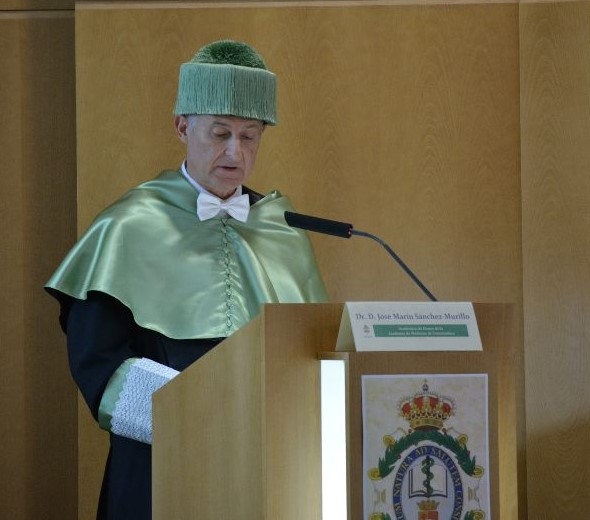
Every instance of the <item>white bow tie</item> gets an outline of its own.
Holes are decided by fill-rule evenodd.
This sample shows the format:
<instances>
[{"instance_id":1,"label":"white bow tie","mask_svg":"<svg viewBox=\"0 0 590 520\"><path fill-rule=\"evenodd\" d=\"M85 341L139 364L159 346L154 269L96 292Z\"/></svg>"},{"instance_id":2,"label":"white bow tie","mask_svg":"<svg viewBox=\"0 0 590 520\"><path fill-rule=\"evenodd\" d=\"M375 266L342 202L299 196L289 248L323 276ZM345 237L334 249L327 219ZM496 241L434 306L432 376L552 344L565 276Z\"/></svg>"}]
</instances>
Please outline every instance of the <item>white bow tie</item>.
<instances>
[{"instance_id":1,"label":"white bow tie","mask_svg":"<svg viewBox=\"0 0 590 520\"><path fill-rule=\"evenodd\" d=\"M201 191L198 197L197 202L197 212L198 216L201 221L207 220L216 217L223 211L235 219L246 223L250 209L249 196L246 194L225 200L222 200L217 197Z\"/></svg>"}]
</instances>

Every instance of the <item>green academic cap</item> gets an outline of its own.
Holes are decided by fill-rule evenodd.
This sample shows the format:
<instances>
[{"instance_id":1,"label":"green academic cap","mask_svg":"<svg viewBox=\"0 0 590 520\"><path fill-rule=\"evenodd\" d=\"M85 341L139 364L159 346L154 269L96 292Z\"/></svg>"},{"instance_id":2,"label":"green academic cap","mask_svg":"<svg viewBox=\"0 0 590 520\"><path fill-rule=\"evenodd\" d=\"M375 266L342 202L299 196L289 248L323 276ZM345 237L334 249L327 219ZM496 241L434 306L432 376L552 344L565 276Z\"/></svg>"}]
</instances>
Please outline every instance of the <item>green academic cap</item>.
<instances>
[{"instance_id":1,"label":"green academic cap","mask_svg":"<svg viewBox=\"0 0 590 520\"><path fill-rule=\"evenodd\" d=\"M230 40L221 40L206 45L199 50L192 60L180 66L178 94L175 110L176 115L206 114L211 115L232 115L237 117L261 120L271 125L277 124L276 105L276 75L268 70L264 61L258 52L247 44Z\"/></svg>"}]
</instances>

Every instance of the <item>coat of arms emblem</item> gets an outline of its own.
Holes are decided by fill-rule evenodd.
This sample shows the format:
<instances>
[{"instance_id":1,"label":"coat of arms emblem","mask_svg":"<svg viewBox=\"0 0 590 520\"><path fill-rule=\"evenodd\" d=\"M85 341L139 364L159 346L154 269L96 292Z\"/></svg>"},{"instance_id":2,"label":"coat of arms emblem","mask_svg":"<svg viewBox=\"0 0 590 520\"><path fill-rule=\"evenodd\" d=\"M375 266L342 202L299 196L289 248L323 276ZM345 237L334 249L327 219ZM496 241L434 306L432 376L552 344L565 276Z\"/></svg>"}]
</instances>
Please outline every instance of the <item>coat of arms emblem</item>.
<instances>
[{"instance_id":1,"label":"coat of arms emblem","mask_svg":"<svg viewBox=\"0 0 590 520\"><path fill-rule=\"evenodd\" d=\"M488 462L487 407L487 376L483 374L462 375L399 376L363 376L363 410L365 434L365 520L489 520L489 478L486 474ZM396 417L387 418L391 410ZM411 386L415 389L412 393L406 392ZM378 430L389 426L390 430Z\"/></svg>"}]
</instances>

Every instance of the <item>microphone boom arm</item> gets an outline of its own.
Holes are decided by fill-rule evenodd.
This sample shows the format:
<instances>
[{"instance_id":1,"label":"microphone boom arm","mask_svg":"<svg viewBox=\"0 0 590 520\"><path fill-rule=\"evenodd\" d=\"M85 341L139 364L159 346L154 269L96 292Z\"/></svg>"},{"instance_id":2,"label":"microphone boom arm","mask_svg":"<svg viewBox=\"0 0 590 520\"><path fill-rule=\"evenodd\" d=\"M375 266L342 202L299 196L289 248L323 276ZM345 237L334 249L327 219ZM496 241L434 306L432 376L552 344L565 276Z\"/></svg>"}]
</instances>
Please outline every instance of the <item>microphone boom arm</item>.
<instances>
[{"instance_id":1,"label":"microphone boom arm","mask_svg":"<svg viewBox=\"0 0 590 520\"><path fill-rule=\"evenodd\" d=\"M406 273L418 286L431 301L436 302L437 300L435 296L431 293L411 270L392 249L388 244L378 237L370 233L351 228L350 231L351 235L363 236L372 239L381 245Z\"/></svg>"}]
</instances>

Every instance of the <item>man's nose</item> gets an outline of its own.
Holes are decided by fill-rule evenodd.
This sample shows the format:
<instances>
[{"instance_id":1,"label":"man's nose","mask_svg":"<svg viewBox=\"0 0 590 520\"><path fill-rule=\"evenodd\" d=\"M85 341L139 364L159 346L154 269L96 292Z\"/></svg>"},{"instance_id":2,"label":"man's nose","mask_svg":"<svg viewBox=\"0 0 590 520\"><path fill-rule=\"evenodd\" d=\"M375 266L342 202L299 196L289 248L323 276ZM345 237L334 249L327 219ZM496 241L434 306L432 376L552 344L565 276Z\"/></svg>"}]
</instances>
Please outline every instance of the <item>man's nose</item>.
<instances>
[{"instance_id":1,"label":"man's nose","mask_svg":"<svg viewBox=\"0 0 590 520\"><path fill-rule=\"evenodd\" d=\"M241 156L241 147L242 145L240 139L236 137L231 137L227 142L226 151L226 155L233 158L237 158Z\"/></svg>"}]
</instances>

